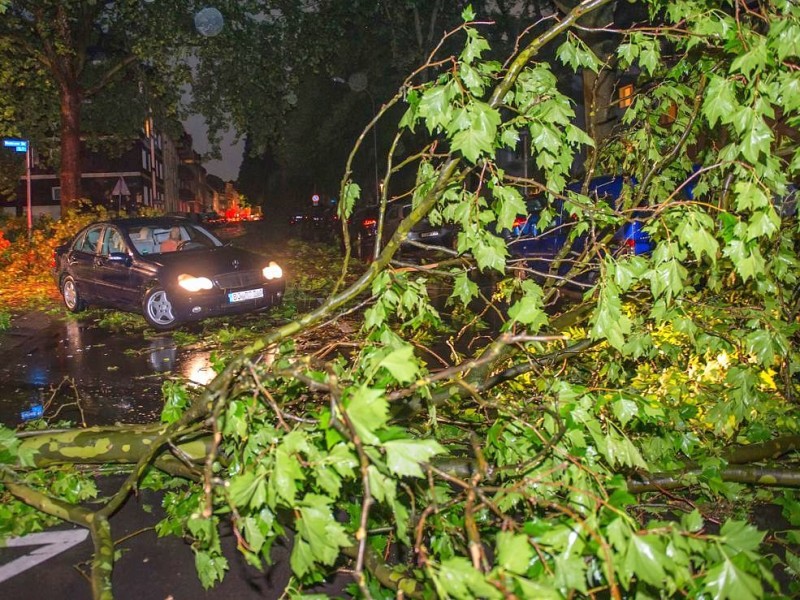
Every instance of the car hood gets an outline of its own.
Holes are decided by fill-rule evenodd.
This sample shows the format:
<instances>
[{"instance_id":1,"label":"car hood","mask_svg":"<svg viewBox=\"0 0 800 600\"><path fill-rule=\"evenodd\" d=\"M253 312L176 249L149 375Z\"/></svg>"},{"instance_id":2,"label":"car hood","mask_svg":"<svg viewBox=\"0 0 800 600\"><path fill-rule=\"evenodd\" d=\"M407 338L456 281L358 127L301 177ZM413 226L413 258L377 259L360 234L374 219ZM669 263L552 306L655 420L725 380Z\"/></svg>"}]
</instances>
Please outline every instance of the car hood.
<instances>
[{"instance_id":1,"label":"car hood","mask_svg":"<svg viewBox=\"0 0 800 600\"><path fill-rule=\"evenodd\" d=\"M269 264L269 260L259 255L241 249L228 246L216 247L218 248L189 250L149 256L148 261L170 271L178 271L193 275L211 275L245 270L261 269Z\"/></svg>"}]
</instances>

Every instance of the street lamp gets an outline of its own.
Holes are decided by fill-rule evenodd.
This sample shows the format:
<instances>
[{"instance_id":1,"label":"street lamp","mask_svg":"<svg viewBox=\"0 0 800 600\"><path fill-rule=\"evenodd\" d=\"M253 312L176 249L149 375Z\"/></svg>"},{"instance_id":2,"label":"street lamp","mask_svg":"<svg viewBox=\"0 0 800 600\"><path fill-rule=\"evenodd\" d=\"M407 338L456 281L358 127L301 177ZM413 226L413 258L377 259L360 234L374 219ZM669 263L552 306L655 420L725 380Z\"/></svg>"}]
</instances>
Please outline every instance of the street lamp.
<instances>
[{"instance_id":1,"label":"street lamp","mask_svg":"<svg viewBox=\"0 0 800 600\"><path fill-rule=\"evenodd\" d=\"M371 103L373 119L376 115L376 106L374 97L367 87L367 77L365 73L361 72L357 72L350 76L349 81L339 77L333 77L332 81L337 84L342 85L346 85L354 92L365 92L369 98ZM380 197L380 188L378 172L378 162L377 141L376 124L373 124L372 130L373 138L374 170L374 179L376 196L375 196L377 203Z\"/></svg>"}]
</instances>

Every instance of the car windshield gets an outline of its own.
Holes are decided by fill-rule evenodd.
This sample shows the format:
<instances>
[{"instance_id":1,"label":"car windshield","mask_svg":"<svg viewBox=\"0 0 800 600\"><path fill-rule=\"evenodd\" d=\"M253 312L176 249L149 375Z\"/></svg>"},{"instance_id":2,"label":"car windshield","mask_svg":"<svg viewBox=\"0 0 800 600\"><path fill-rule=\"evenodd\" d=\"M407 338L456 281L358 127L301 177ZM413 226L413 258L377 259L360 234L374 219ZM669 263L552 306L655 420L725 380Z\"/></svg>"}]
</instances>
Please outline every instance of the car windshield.
<instances>
[{"instance_id":1,"label":"car windshield","mask_svg":"<svg viewBox=\"0 0 800 600\"><path fill-rule=\"evenodd\" d=\"M215 236L202 227L186 222L178 223L159 223L130 226L127 230L128 236L139 254L144 255L164 254L170 252L212 248L224 245Z\"/></svg>"}]
</instances>

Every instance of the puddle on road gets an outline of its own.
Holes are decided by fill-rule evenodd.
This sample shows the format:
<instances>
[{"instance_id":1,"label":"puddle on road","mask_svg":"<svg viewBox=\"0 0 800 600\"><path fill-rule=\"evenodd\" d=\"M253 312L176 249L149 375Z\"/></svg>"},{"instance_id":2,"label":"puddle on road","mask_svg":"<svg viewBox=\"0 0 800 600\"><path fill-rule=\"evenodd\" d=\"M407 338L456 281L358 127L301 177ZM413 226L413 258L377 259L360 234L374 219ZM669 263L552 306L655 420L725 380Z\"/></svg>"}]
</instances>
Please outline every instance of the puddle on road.
<instances>
[{"instance_id":1,"label":"puddle on road","mask_svg":"<svg viewBox=\"0 0 800 600\"><path fill-rule=\"evenodd\" d=\"M12 329L0 335L0 422L8 426L17 426L22 420L20 414L35 405L52 401L45 416L50 417L63 405L59 417L81 422L81 413L74 404L77 396L87 425L108 424L118 422L139 423L157 420L163 403L161 389L163 381L174 374L202 385L211 380L215 374L210 366L210 352L178 347L171 334L159 334L153 337L101 329L92 322L53 318L43 313L29 313L14 321Z\"/></svg>"}]
</instances>

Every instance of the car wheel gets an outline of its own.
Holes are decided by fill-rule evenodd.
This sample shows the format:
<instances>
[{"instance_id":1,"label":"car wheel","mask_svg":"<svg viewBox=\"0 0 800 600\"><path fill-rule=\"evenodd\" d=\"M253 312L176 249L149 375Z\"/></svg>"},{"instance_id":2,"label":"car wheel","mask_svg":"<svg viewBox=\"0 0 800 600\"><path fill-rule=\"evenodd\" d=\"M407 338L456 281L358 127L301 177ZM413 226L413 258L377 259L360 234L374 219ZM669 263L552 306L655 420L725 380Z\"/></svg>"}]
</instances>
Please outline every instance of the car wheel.
<instances>
[{"instance_id":1,"label":"car wheel","mask_svg":"<svg viewBox=\"0 0 800 600\"><path fill-rule=\"evenodd\" d=\"M165 290L160 287L154 287L149 290L144 297L143 306L143 311L145 319L149 325L158 330L167 330L176 326L178 321L174 314L173 307Z\"/></svg>"},{"instance_id":2,"label":"car wheel","mask_svg":"<svg viewBox=\"0 0 800 600\"><path fill-rule=\"evenodd\" d=\"M66 308L70 311L76 313L86 309L86 304L79 294L74 278L71 276L67 276L62 280L61 291Z\"/></svg>"}]
</instances>

